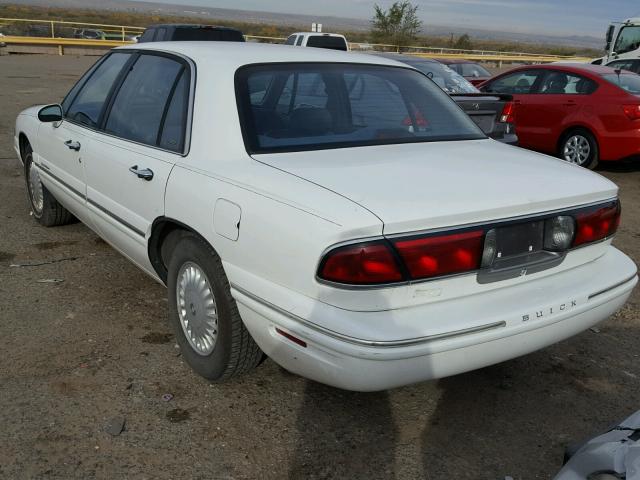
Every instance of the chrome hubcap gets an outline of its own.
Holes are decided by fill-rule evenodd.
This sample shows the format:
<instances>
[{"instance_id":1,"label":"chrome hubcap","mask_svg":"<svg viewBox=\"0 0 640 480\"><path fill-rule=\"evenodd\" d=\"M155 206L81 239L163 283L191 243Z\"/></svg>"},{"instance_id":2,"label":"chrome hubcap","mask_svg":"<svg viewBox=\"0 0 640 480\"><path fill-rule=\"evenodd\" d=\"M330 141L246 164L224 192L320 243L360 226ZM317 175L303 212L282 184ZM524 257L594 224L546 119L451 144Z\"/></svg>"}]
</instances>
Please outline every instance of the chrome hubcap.
<instances>
[{"instance_id":1,"label":"chrome hubcap","mask_svg":"<svg viewBox=\"0 0 640 480\"><path fill-rule=\"evenodd\" d=\"M565 142L563 154L565 161L579 165L584 164L588 159L590 157L591 149L589 142L583 135L573 135Z\"/></svg>"},{"instance_id":2,"label":"chrome hubcap","mask_svg":"<svg viewBox=\"0 0 640 480\"><path fill-rule=\"evenodd\" d=\"M196 263L187 262L179 269L176 289L177 307L180 323L186 338L195 352L203 356L209 355L214 349L218 334L218 319L216 303L211 286L204 272Z\"/></svg>"},{"instance_id":3,"label":"chrome hubcap","mask_svg":"<svg viewBox=\"0 0 640 480\"><path fill-rule=\"evenodd\" d=\"M44 200L43 188L38 171L33 167L33 163L31 159L31 155L27 158L28 164L28 186L32 207L34 211L38 215L42 213Z\"/></svg>"}]
</instances>

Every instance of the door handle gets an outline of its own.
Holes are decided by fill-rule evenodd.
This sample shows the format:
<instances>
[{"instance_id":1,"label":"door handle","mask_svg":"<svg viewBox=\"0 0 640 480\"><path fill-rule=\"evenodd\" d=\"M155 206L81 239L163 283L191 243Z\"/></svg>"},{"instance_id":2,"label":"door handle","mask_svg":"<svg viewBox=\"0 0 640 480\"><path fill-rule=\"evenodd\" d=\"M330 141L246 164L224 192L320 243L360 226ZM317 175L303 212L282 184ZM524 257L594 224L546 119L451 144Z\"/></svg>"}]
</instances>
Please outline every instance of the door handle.
<instances>
[{"instance_id":1,"label":"door handle","mask_svg":"<svg viewBox=\"0 0 640 480\"><path fill-rule=\"evenodd\" d=\"M68 140L63 143L71 150L79 151L81 147L81 145L79 142L70 140Z\"/></svg>"},{"instance_id":2,"label":"door handle","mask_svg":"<svg viewBox=\"0 0 640 480\"><path fill-rule=\"evenodd\" d=\"M131 167L130 166L129 171L134 174L137 175L138 178L143 179L147 181L151 181L153 179L154 175L153 171L150 169L146 168L142 169L138 169L138 165L135 165Z\"/></svg>"}]
</instances>

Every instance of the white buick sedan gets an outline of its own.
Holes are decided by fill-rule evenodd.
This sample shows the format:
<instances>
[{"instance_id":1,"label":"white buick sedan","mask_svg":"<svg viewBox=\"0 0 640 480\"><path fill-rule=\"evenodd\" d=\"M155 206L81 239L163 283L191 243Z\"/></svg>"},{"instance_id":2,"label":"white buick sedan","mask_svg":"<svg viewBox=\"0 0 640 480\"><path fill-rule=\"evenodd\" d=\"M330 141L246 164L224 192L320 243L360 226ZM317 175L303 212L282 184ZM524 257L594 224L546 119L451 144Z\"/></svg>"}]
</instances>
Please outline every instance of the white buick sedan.
<instances>
[{"instance_id":1,"label":"white buick sedan","mask_svg":"<svg viewBox=\"0 0 640 480\"><path fill-rule=\"evenodd\" d=\"M610 244L621 217L616 185L601 176L559 160L490 141L438 86L416 70L388 59L319 49L295 49L276 45L179 42L142 44L113 50L98 61L71 90L61 104L28 108L16 120L15 149L23 163L32 215L44 226L57 226L78 218L149 275L168 287L169 313L184 359L201 376L219 382L257 366L265 354L291 372L348 390L373 391L451 375L504 361L568 338L607 318L624 304L637 280L635 263Z\"/></svg>"}]
</instances>

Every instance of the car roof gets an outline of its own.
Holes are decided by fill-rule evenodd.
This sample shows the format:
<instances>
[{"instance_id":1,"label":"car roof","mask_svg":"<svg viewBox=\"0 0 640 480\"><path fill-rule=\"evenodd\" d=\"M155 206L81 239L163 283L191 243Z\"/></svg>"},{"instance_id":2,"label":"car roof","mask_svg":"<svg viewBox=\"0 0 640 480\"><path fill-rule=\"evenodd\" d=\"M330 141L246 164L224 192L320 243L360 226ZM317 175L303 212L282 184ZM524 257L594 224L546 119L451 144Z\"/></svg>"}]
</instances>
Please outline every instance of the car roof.
<instances>
[{"instance_id":1,"label":"car roof","mask_svg":"<svg viewBox=\"0 0 640 480\"><path fill-rule=\"evenodd\" d=\"M172 42L153 42L134 44L116 48L115 51L128 50L148 50L175 53L192 59L201 68L207 68L211 65L221 66L236 69L244 65L270 63L297 62L325 62L375 64L406 67L406 64L378 56L318 48L293 48L288 45L253 43L231 42L174 41Z\"/></svg>"},{"instance_id":2,"label":"car roof","mask_svg":"<svg viewBox=\"0 0 640 480\"><path fill-rule=\"evenodd\" d=\"M339 37L344 38L344 35L339 34L335 33L314 32L313 32L295 32L291 34L288 36L295 35L318 36L326 36Z\"/></svg>"},{"instance_id":3,"label":"car roof","mask_svg":"<svg viewBox=\"0 0 640 480\"><path fill-rule=\"evenodd\" d=\"M537 69L544 70L560 70L577 73L589 73L598 76L603 74L612 73L615 71L613 68L605 66L586 63L557 62L559 63L553 63L541 65L526 65L517 67L509 71L528 70L533 70Z\"/></svg>"},{"instance_id":4,"label":"car roof","mask_svg":"<svg viewBox=\"0 0 640 480\"><path fill-rule=\"evenodd\" d=\"M200 28L220 30L238 31L236 28L221 26L202 24L174 24L169 23L165 24L157 24L149 25L146 29L157 28Z\"/></svg>"}]
</instances>

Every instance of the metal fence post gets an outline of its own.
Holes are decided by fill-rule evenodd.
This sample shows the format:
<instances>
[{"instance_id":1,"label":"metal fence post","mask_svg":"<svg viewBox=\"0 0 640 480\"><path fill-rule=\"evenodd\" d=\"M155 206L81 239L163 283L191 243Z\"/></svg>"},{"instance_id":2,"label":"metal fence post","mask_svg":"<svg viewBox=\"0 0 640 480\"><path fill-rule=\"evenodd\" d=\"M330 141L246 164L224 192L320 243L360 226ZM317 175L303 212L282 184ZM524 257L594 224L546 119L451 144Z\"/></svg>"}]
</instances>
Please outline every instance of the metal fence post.
<instances>
[{"instance_id":1,"label":"metal fence post","mask_svg":"<svg viewBox=\"0 0 640 480\"><path fill-rule=\"evenodd\" d=\"M124 43L125 39L125 29L123 25L122 27L122 40Z\"/></svg>"},{"instance_id":2,"label":"metal fence post","mask_svg":"<svg viewBox=\"0 0 640 480\"><path fill-rule=\"evenodd\" d=\"M50 22L51 26L51 38L55 38L54 26L54 22L52 21Z\"/></svg>"}]
</instances>

